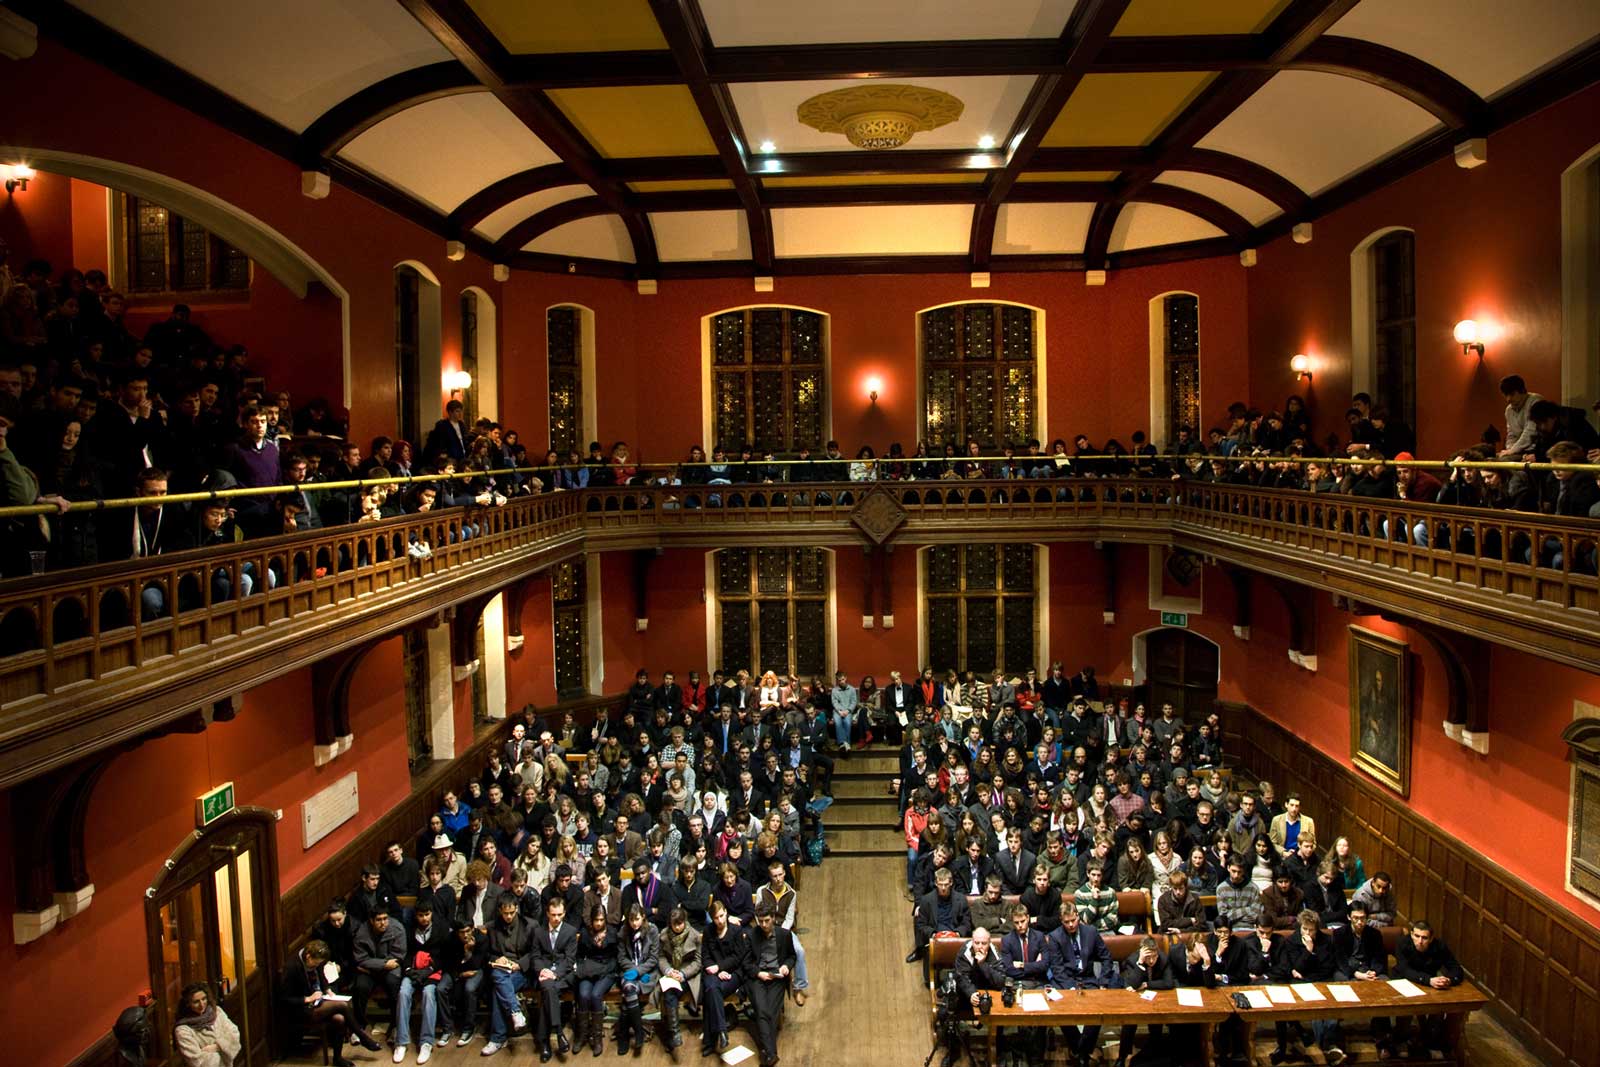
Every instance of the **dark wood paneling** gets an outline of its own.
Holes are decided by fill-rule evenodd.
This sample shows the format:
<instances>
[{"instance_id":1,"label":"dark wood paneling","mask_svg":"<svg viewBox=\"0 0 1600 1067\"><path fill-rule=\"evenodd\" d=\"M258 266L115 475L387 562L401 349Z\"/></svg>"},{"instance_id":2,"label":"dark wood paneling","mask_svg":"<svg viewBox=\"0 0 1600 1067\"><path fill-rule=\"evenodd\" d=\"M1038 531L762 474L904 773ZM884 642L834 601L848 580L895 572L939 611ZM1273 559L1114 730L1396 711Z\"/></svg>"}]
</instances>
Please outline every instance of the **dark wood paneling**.
<instances>
[{"instance_id":1,"label":"dark wood paneling","mask_svg":"<svg viewBox=\"0 0 1600 1067\"><path fill-rule=\"evenodd\" d=\"M1429 918L1479 985L1493 998L1489 1011L1534 1053L1548 1062L1579 1067L1600 1066L1600 932L1557 902L1532 890L1524 881L1419 816L1397 798L1309 746L1267 716L1245 705L1225 705L1229 745L1244 770L1273 782L1280 796L1294 789L1308 796L1307 808L1331 833L1348 837L1371 874L1382 868L1393 875L1402 914Z\"/></svg>"}]
</instances>

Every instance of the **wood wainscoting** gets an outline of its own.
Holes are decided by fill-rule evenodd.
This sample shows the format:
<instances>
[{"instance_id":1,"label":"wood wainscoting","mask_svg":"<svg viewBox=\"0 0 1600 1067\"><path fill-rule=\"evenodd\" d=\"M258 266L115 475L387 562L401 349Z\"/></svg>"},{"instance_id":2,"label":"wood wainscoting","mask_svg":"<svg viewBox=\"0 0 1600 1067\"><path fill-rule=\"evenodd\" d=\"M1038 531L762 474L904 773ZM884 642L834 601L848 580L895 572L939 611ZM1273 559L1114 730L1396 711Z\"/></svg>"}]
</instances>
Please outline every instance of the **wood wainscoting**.
<instances>
[{"instance_id":1,"label":"wood wainscoting","mask_svg":"<svg viewBox=\"0 0 1600 1067\"><path fill-rule=\"evenodd\" d=\"M1227 747L1242 768L1273 783L1280 797L1292 790L1306 795L1306 809L1333 835L1347 836L1371 875L1380 869L1392 873L1402 915L1428 918L1478 984L1493 997L1488 1010L1528 1048L1547 1062L1575 1067L1600 1067L1600 932L1557 902L1530 889L1524 881L1411 811L1402 800L1303 742L1263 713L1244 705L1224 704Z\"/></svg>"}]
</instances>

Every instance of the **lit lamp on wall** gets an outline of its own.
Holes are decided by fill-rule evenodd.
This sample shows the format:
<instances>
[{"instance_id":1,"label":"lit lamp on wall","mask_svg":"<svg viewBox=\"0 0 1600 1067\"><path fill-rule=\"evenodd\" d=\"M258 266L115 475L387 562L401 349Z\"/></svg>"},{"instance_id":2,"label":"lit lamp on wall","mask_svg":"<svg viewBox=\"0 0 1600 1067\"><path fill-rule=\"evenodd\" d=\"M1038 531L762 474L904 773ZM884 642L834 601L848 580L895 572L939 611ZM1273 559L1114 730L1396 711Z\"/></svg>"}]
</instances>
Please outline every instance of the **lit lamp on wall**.
<instances>
[{"instance_id":1,"label":"lit lamp on wall","mask_svg":"<svg viewBox=\"0 0 1600 1067\"><path fill-rule=\"evenodd\" d=\"M1462 345L1464 355L1475 351L1481 361L1485 355L1485 345L1479 338L1479 327L1475 320L1465 319L1456 323L1453 332L1454 340Z\"/></svg>"},{"instance_id":2,"label":"lit lamp on wall","mask_svg":"<svg viewBox=\"0 0 1600 1067\"><path fill-rule=\"evenodd\" d=\"M472 386L471 374L463 370L444 373L443 382L446 389L450 394L452 399L461 399L464 392Z\"/></svg>"},{"instance_id":3,"label":"lit lamp on wall","mask_svg":"<svg viewBox=\"0 0 1600 1067\"><path fill-rule=\"evenodd\" d=\"M36 172L30 167L20 164L0 168L5 174L4 186L8 194L12 194L18 191L26 191L30 180L36 176Z\"/></svg>"},{"instance_id":4,"label":"lit lamp on wall","mask_svg":"<svg viewBox=\"0 0 1600 1067\"><path fill-rule=\"evenodd\" d=\"M880 392L883 388L883 382L881 378L877 376L872 376L867 379L865 383L870 402L875 405L879 397Z\"/></svg>"},{"instance_id":5,"label":"lit lamp on wall","mask_svg":"<svg viewBox=\"0 0 1600 1067\"><path fill-rule=\"evenodd\" d=\"M1300 353L1292 356L1290 366L1298 381L1310 380L1313 376L1311 359L1307 354Z\"/></svg>"}]
</instances>

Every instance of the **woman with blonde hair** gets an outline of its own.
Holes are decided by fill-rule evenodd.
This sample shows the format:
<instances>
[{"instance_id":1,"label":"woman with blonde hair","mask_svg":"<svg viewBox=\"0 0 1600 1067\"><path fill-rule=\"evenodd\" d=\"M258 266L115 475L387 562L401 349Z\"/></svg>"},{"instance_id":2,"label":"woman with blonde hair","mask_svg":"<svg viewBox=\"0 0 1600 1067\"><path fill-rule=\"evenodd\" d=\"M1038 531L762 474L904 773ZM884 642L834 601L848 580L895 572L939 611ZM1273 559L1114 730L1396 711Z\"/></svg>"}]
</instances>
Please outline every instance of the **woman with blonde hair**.
<instances>
[{"instance_id":1,"label":"woman with blonde hair","mask_svg":"<svg viewBox=\"0 0 1600 1067\"><path fill-rule=\"evenodd\" d=\"M1153 841L1153 850L1149 858L1154 874L1154 883L1153 896L1165 893L1170 886L1170 880L1173 873L1182 869L1184 861L1173 846L1172 838L1166 830L1156 832Z\"/></svg>"},{"instance_id":2,"label":"woman with blonde hair","mask_svg":"<svg viewBox=\"0 0 1600 1067\"><path fill-rule=\"evenodd\" d=\"M758 707L764 713L781 708L783 700L782 690L775 672L768 670L763 673L760 680L758 699Z\"/></svg>"}]
</instances>

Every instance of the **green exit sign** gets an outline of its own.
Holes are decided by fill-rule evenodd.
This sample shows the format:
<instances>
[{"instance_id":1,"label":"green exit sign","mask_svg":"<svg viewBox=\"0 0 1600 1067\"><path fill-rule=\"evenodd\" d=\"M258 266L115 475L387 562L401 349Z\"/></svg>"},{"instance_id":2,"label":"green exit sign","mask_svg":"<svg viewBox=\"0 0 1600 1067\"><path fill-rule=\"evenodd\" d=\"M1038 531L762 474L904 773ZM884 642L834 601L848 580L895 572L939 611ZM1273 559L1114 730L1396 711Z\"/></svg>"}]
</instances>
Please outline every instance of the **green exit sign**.
<instances>
[{"instance_id":1,"label":"green exit sign","mask_svg":"<svg viewBox=\"0 0 1600 1067\"><path fill-rule=\"evenodd\" d=\"M235 807L235 797L234 782L228 781L196 798L196 819L198 828L203 828L219 818Z\"/></svg>"},{"instance_id":2,"label":"green exit sign","mask_svg":"<svg viewBox=\"0 0 1600 1067\"><path fill-rule=\"evenodd\" d=\"M1188 615L1185 613L1171 612L1161 612L1160 619L1161 625L1182 628L1187 628L1188 624Z\"/></svg>"}]
</instances>

